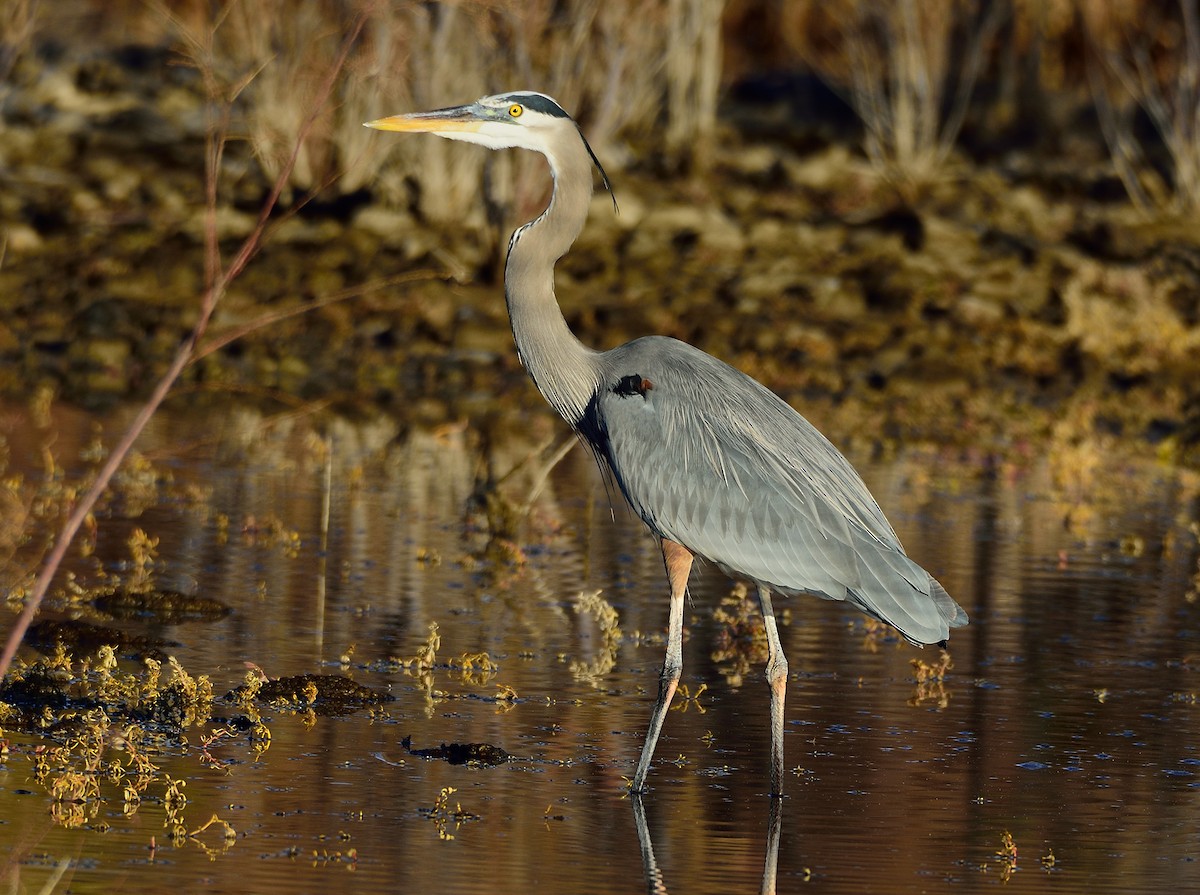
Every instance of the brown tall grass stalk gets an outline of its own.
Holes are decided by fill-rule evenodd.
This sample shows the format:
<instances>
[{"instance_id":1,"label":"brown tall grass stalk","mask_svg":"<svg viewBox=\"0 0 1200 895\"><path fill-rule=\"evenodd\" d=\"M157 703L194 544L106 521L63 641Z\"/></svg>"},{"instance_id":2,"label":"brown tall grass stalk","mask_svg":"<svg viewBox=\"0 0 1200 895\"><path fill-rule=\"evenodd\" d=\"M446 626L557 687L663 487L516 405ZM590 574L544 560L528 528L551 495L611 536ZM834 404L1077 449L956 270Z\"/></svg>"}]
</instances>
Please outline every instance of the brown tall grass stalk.
<instances>
[{"instance_id":1,"label":"brown tall grass stalk","mask_svg":"<svg viewBox=\"0 0 1200 895\"><path fill-rule=\"evenodd\" d=\"M338 54L330 61L314 95L315 103L300 126L291 154L281 165L269 194L262 206L255 226L228 264L222 265L217 233L218 186L234 101L248 82L245 78L227 91L218 77L214 49L218 21L202 32L187 30L188 54L201 73L209 96L205 160L206 208L205 239L206 288L200 299L198 319L189 335L179 347L174 360L111 453L86 494L79 500L63 527L28 597L23 611L9 635L0 662L0 679L4 676L76 534L190 360L221 298L261 248L269 219L285 188L300 156L308 134L322 114L366 19L361 14L343 37Z\"/></svg>"},{"instance_id":2,"label":"brown tall grass stalk","mask_svg":"<svg viewBox=\"0 0 1200 895\"><path fill-rule=\"evenodd\" d=\"M879 36L876 44L863 29L852 35L849 44L853 59L852 102L867 129L866 148L869 157L879 166L901 180L921 182L930 179L945 162L958 137L973 89L984 61L984 47L1000 23L1000 4L991 4L976 28L972 29L956 69L953 65L956 36L974 11L973 4L950 1L919 3L915 0L896 0L889 4L879 4L874 22L869 15L865 24Z\"/></svg>"},{"instance_id":3,"label":"brown tall grass stalk","mask_svg":"<svg viewBox=\"0 0 1200 895\"><path fill-rule=\"evenodd\" d=\"M833 0L827 3L797 3L789 29L797 34L798 48L822 78L844 95L865 128L864 148L872 163L890 179L905 188L919 186L937 176L954 148L976 83L985 64L991 41L1008 11L1008 5L980 0ZM830 46L814 48L803 31L809 21L828 32Z\"/></svg>"},{"instance_id":4,"label":"brown tall grass stalk","mask_svg":"<svg viewBox=\"0 0 1200 895\"><path fill-rule=\"evenodd\" d=\"M721 22L724 0L670 0L668 7L668 26L665 56L667 100L666 150L677 159L694 162L702 168L707 162L715 127L717 102L721 71Z\"/></svg>"},{"instance_id":5,"label":"brown tall grass stalk","mask_svg":"<svg viewBox=\"0 0 1200 895\"><path fill-rule=\"evenodd\" d=\"M5 0L0 5L0 100L4 99L10 88L10 79L20 59L29 49L33 42L36 29L38 0Z\"/></svg>"},{"instance_id":6,"label":"brown tall grass stalk","mask_svg":"<svg viewBox=\"0 0 1200 895\"><path fill-rule=\"evenodd\" d=\"M180 23L194 30L213 17L224 37L213 49L212 66L229 80L250 71L240 98L236 130L253 148L263 173L274 179L299 144L284 190L305 192L327 183L347 194L368 186L383 202L415 209L424 221L480 231L522 213L544 198L545 172L533 160L490 155L438 140L382 140L361 126L364 121L401 112L463 102L503 90L532 89L551 94L580 119L594 148L613 172L630 156L626 141L640 142L639 157L665 150L677 168L702 158L714 127L721 72L721 26L725 0L308 0L150 0L56 0L57 15L82 8L110 42L130 37L149 45L161 44ZM319 114L311 115L321 78L353 22L366 18L360 35ZM34 4L39 0L2 0L0 6ZM163 7L170 10L171 27L164 27Z\"/></svg>"},{"instance_id":7,"label":"brown tall grass stalk","mask_svg":"<svg viewBox=\"0 0 1200 895\"><path fill-rule=\"evenodd\" d=\"M1137 21L1137 36L1130 32L1134 23L1106 20L1095 11L1086 23L1094 60L1087 71L1096 109L1114 167L1135 205L1144 212L1166 211L1190 217L1200 211L1200 13L1198 0L1179 0L1179 18L1154 16ZM1166 151L1171 183L1164 182L1147 161L1147 147L1134 128L1134 112L1139 107L1145 112ZM1119 31L1115 37L1106 32Z\"/></svg>"},{"instance_id":8,"label":"brown tall grass stalk","mask_svg":"<svg viewBox=\"0 0 1200 895\"><path fill-rule=\"evenodd\" d=\"M310 125L288 185L308 190L333 171L344 172L336 188L347 193L370 183L373 192L394 204L414 206L424 220L479 228L489 223L479 196L501 205L526 206L541 199L545 180L536 166L479 153L443 140L379 141L361 123L388 114L462 102L502 90L533 89L551 94L582 120L592 144L615 168L621 163L621 137L644 136L686 165L701 153L714 127L721 69L721 16L725 0L646 0L633 4L594 0L456 0L452 2L375 2L367 0L297 4L287 0L230 3L222 27L229 31L216 64L232 69L261 71L247 87L244 106L247 135L265 171L274 176L309 112L317 72L336 53L337 39L353 16L367 16L366 25L334 90L334 99ZM489 179L484 167L519 165L516 178L503 169Z\"/></svg>"}]
</instances>

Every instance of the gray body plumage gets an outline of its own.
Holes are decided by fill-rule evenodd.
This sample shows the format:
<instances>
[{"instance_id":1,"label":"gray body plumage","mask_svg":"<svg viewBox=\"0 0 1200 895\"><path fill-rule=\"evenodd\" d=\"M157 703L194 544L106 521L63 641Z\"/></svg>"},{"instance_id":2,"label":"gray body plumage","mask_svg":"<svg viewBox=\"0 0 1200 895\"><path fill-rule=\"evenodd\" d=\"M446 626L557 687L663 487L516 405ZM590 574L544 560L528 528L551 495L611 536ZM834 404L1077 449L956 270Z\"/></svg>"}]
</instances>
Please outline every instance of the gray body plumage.
<instances>
[{"instance_id":1,"label":"gray body plumage","mask_svg":"<svg viewBox=\"0 0 1200 895\"><path fill-rule=\"evenodd\" d=\"M516 92L484 98L470 105L380 119L370 125L385 130L432 133L493 148L521 147L541 153L548 161L555 185L547 210L512 234L505 271L505 294L518 356L544 397L591 446L637 514L660 539L671 591L666 652L658 695L631 788L640 794L682 669L683 608L693 556L698 555L757 585L768 648L767 677L771 689L772 795L782 793L784 702L788 670L772 608L771 593L809 594L850 603L895 627L914 644L944 642L951 627L967 624L967 616L934 578L906 556L888 521L849 462L797 412L757 381L680 340L650 336L601 353L582 345L570 331L556 301L552 271L583 228L592 192L592 163L605 174L572 118L553 100L538 93Z\"/></svg>"},{"instance_id":2,"label":"gray body plumage","mask_svg":"<svg viewBox=\"0 0 1200 895\"><path fill-rule=\"evenodd\" d=\"M966 616L931 575L906 556L895 533L855 470L826 438L785 402L753 379L688 344L651 335L600 355L604 376L578 427L606 463L633 509L655 533L680 543L730 573L789 596L805 593L832 600L844 600L894 626L914 643L934 643L947 638L949 627L966 622ZM631 376L650 383L643 393L619 384Z\"/></svg>"}]
</instances>

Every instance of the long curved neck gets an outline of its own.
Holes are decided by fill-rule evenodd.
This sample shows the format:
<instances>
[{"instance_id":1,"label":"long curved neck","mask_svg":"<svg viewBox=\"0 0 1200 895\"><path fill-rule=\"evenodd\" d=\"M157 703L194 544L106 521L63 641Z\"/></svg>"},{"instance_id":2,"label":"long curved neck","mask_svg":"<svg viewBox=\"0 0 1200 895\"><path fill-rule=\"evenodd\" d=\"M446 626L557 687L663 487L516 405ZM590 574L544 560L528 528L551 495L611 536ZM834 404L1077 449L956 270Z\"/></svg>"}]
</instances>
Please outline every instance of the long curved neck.
<instances>
[{"instance_id":1,"label":"long curved neck","mask_svg":"<svg viewBox=\"0 0 1200 895\"><path fill-rule=\"evenodd\" d=\"M511 238L505 272L505 295L518 356L541 393L565 420L574 426L579 422L599 382L598 353L582 345L569 329L556 300L553 279L554 263L566 253L584 226L592 193L591 162L581 139L546 156L555 182L549 206L539 217L516 230Z\"/></svg>"}]
</instances>

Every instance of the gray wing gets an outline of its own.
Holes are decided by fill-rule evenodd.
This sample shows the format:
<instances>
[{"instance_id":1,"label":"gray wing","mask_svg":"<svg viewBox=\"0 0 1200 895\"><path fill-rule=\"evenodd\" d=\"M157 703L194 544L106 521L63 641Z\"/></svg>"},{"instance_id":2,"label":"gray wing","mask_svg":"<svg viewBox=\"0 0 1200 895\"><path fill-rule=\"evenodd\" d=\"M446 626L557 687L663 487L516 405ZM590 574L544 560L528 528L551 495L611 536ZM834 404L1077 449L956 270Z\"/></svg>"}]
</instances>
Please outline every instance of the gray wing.
<instances>
[{"instance_id":1,"label":"gray wing","mask_svg":"<svg viewBox=\"0 0 1200 895\"><path fill-rule=\"evenodd\" d=\"M928 573L905 555L899 540L859 476L837 449L796 411L751 378L685 343L650 336L605 354L606 376L592 403L584 432L597 446L633 508L654 531L680 543L729 572L788 594L807 592L828 599L849 601L864 611L891 624L916 643L944 641L950 627L967 623L966 614Z\"/></svg>"}]
</instances>

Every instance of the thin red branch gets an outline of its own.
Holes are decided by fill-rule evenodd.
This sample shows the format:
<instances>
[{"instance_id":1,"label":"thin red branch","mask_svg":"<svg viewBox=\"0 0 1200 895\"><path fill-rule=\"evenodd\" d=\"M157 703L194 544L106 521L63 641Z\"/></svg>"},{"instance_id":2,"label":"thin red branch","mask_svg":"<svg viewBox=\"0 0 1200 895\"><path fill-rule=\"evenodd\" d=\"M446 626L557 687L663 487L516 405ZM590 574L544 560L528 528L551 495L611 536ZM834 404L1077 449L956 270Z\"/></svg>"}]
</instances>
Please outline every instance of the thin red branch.
<instances>
[{"instance_id":1,"label":"thin red branch","mask_svg":"<svg viewBox=\"0 0 1200 895\"><path fill-rule=\"evenodd\" d=\"M367 14L364 10L357 17L343 43L338 56L318 90L312 110L300 128L290 157L279 173L262 208L256 225L226 269L221 272L215 222L219 169L228 120L229 100L224 106L220 125L210 126L206 159L206 273L211 277L201 301L199 316L191 332L181 345L171 365L110 455L90 488L69 516L26 602L25 608L10 632L0 659L0 679L4 676L75 536L141 434L190 360L221 297L259 250L267 223L286 185L302 147L344 67L350 52L365 25ZM212 70L211 54L207 62L209 77Z\"/></svg>"}]
</instances>

